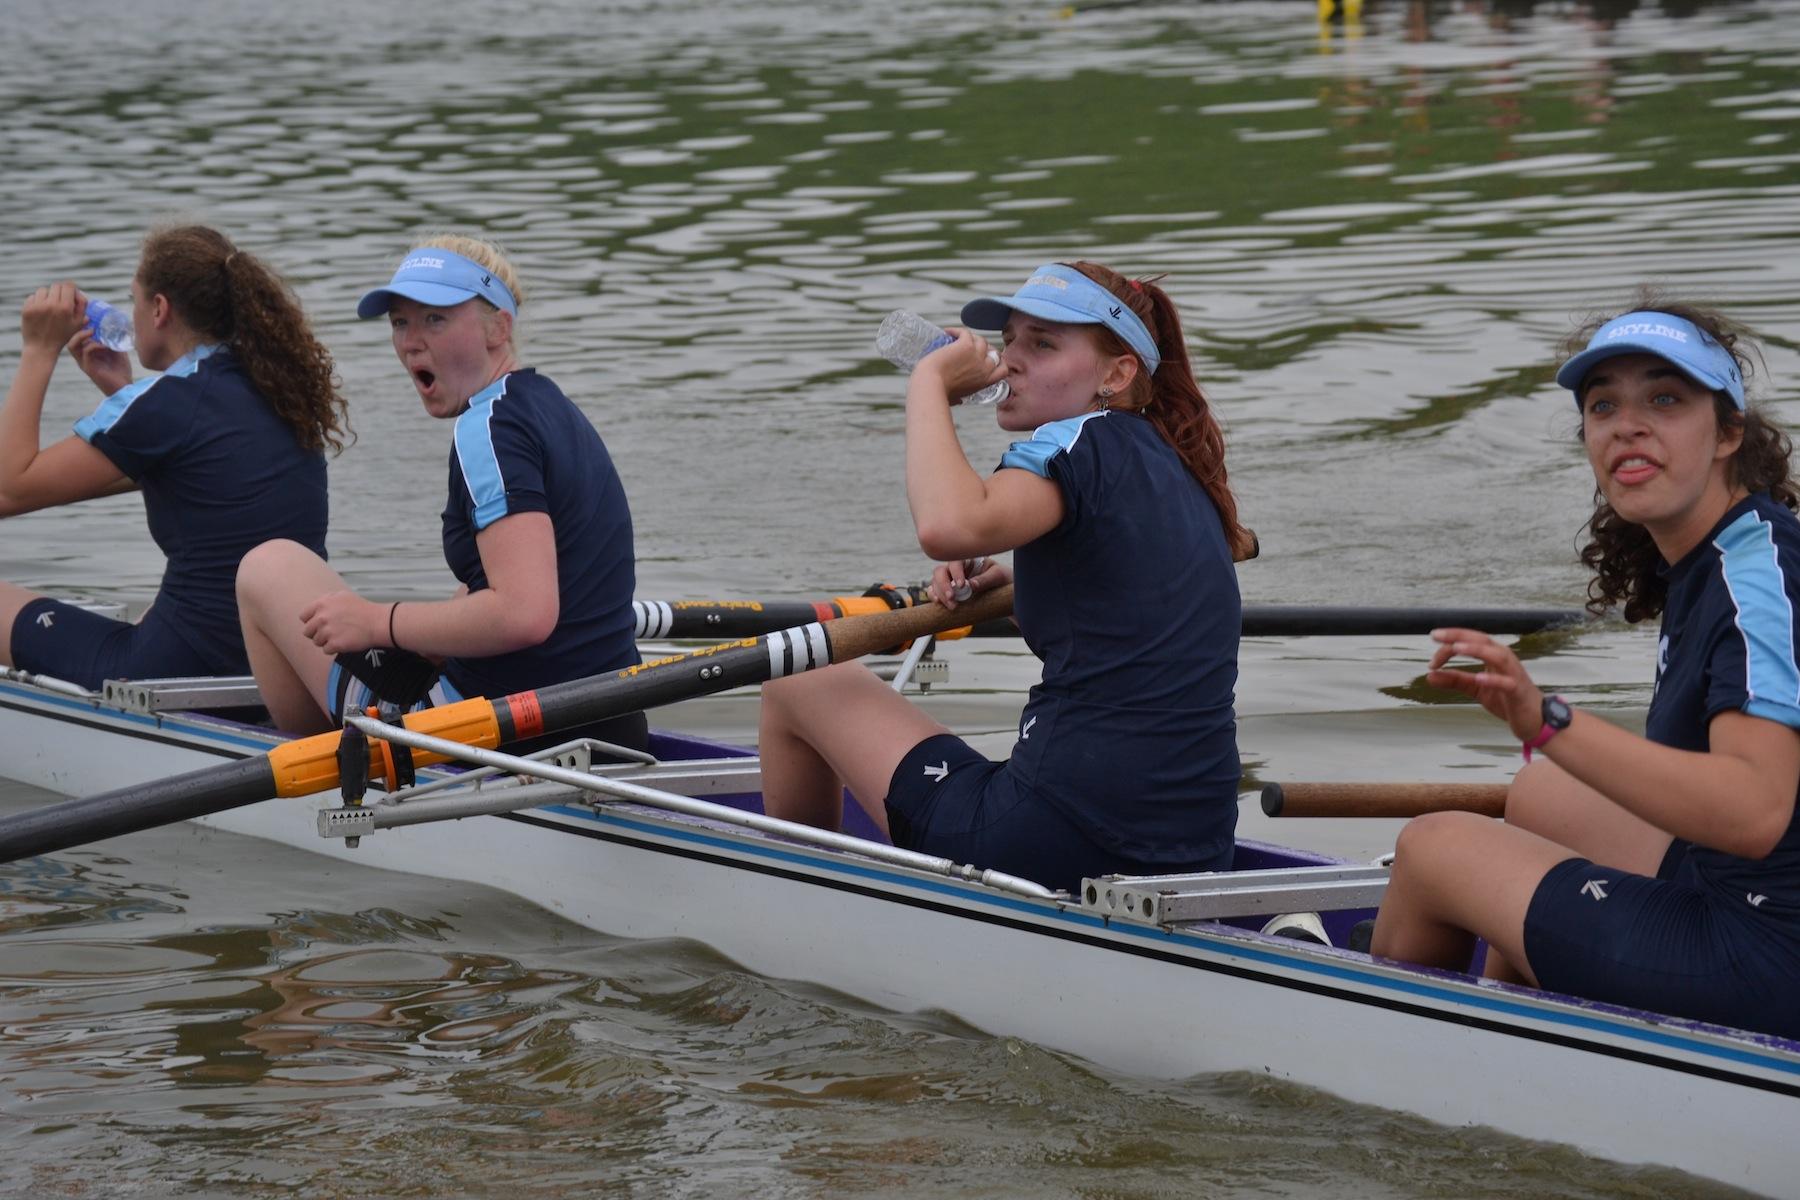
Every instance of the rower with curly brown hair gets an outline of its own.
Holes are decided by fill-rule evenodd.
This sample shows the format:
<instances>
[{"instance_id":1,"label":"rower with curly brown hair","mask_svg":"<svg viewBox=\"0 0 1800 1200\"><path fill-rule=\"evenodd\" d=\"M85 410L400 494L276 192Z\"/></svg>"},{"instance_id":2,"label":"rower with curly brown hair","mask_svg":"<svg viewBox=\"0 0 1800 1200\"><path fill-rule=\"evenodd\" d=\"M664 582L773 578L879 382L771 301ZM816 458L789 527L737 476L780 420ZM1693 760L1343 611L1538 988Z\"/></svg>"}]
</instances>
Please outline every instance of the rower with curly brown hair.
<instances>
[{"instance_id":1,"label":"rower with curly brown hair","mask_svg":"<svg viewBox=\"0 0 1800 1200\"><path fill-rule=\"evenodd\" d=\"M1786 434L1746 401L1744 377L1752 361L1746 331L1718 313L1644 293L1627 313L1590 325L1556 377L1574 395L1597 495L1582 559L1597 572L1589 592L1596 610L1620 603L1628 621L1662 617L1654 691L1642 737L1541 691L1511 649L1472 629L1439 629L1427 681L1470 695L1521 739L1526 762L1509 789L1503 824L1467 813L1437 813L1415 819L1402 831L1371 949L1377 955L1439 967L1466 968L1477 936L1487 941L1486 974L1565 993L1790 1037L1800 1036L1800 626L1800 526ZM1458 655L1476 660L1476 672L1446 669Z\"/></svg>"},{"instance_id":2,"label":"rower with curly brown hair","mask_svg":"<svg viewBox=\"0 0 1800 1200\"><path fill-rule=\"evenodd\" d=\"M328 510L324 449L341 447L348 426L331 356L314 336L300 304L273 269L217 231L200 225L170 225L148 233L131 287L135 351L142 366L159 373L134 382L128 354L102 345L84 322L88 298L72 281L40 288L23 304L21 361L0 412L0 517L132 490L142 491L150 534L168 560L156 599L136 624L117 621L17 586L0 582L0 662L95 688L105 679L248 673L234 592L237 564L247 551L270 538L290 538L324 553ZM40 415L52 374L64 348L107 398L66 437L45 447L40 441Z\"/></svg>"}]
</instances>

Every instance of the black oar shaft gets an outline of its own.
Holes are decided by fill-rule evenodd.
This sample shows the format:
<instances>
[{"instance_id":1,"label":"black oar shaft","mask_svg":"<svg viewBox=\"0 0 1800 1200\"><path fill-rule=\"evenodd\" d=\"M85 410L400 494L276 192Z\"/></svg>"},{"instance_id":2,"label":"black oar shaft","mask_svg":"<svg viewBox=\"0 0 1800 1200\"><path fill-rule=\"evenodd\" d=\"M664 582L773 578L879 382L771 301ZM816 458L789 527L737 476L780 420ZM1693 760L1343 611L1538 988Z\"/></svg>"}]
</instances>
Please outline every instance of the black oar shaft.
<instances>
[{"instance_id":1,"label":"black oar shaft","mask_svg":"<svg viewBox=\"0 0 1800 1200\"><path fill-rule=\"evenodd\" d=\"M269 758L258 756L80 799L46 806L0 821L0 862L9 862L225 810L267 798L274 794L274 779Z\"/></svg>"},{"instance_id":2,"label":"black oar shaft","mask_svg":"<svg viewBox=\"0 0 1800 1200\"><path fill-rule=\"evenodd\" d=\"M1589 615L1576 609L1431 606L1410 607L1246 605L1242 614L1243 637L1263 637L1424 635L1437 628L1456 627L1477 629L1492 634L1517 635L1583 622ZM815 621L832 621L852 613L851 605L883 605L881 600L841 597L822 603L738 601L637 602L640 638L749 638ZM960 637L1015 637L1019 629L1003 618L980 621Z\"/></svg>"},{"instance_id":3,"label":"black oar shaft","mask_svg":"<svg viewBox=\"0 0 1800 1200\"><path fill-rule=\"evenodd\" d=\"M1274 606L1249 606L1243 610L1242 636L1251 637L1347 636L1364 635L1424 635L1437 628L1470 628L1493 634L1523 634L1580 622L1588 617L1580 610L1536 608L1456 607Z\"/></svg>"},{"instance_id":4,"label":"black oar shaft","mask_svg":"<svg viewBox=\"0 0 1800 1200\"><path fill-rule=\"evenodd\" d=\"M533 694L544 733L586 725L637 710L779 678L883 650L963 624L998 619L1011 611L1012 589L1008 586L985 592L950 612L934 604L879 612L822 623L818 622L645 663L614 674L567 682L539 689ZM521 697L508 697L502 704L514 710L521 708ZM520 719L521 731L531 725Z\"/></svg>"},{"instance_id":5,"label":"black oar shaft","mask_svg":"<svg viewBox=\"0 0 1800 1200\"><path fill-rule=\"evenodd\" d=\"M844 615L835 603L736 601L713 601L659 602L643 601L633 602L637 618L636 636L640 639L746 638Z\"/></svg>"},{"instance_id":6,"label":"black oar shaft","mask_svg":"<svg viewBox=\"0 0 1800 1200\"><path fill-rule=\"evenodd\" d=\"M821 602L736 600L633 601L637 639L743 638L846 617L870 615L921 604L925 600L923 586L878 585L861 596L837 596Z\"/></svg>"},{"instance_id":7,"label":"black oar shaft","mask_svg":"<svg viewBox=\"0 0 1800 1200\"><path fill-rule=\"evenodd\" d=\"M632 712L736 687L760 683L772 677L766 641L783 635L772 635L728 643L704 651L653 660L630 670L538 688L535 697L544 733L596 723ZM816 622L810 628L823 629Z\"/></svg>"}]
</instances>

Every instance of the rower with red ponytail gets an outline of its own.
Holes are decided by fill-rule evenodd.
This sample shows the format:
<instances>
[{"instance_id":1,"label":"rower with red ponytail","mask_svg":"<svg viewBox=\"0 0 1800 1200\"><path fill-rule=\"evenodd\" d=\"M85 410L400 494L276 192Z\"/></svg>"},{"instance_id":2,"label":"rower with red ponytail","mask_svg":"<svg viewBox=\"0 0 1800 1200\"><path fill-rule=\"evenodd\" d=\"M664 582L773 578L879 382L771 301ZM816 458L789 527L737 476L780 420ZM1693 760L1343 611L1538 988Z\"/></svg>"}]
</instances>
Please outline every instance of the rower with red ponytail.
<instances>
[{"instance_id":1,"label":"rower with red ponytail","mask_svg":"<svg viewBox=\"0 0 1800 1200\"><path fill-rule=\"evenodd\" d=\"M943 563L933 575L932 598L950 607L977 591L1013 582L1015 619L1044 672L1020 716L1017 740L1006 761L990 761L860 666L846 664L768 684L764 687L760 743L765 804L771 815L836 828L845 787L899 846L1073 890L1087 877L1226 870L1232 862L1239 777L1234 708L1241 607L1233 562L1255 552L1227 482L1221 428L1191 371L1175 307L1162 287L1086 262L1041 266L1014 295L974 300L961 311L965 326L1004 330L999 351L966 328L914 366L906 403L906 491L921 549ZM990 474L978 472L963 450L950 413L960 399L1003 381L1009 392L993 409L999 426L1017 436Z\"/></svg>"},{"instance_id":2,"label":"rower with red ponytail","mask_svg":"<svg viewBox=\"0 0 1800 1200\"><path fill-rule=\"evenodd\" d=\"M1235 560L1255 557L1256 541L1253 532L1238 522L1236 501L1228 485L1223 431L1192 371L1175 303L1159 285L1160 279L1131 279L1101 264L1081 261L1068 264L1127 303L1155 340L1162 361L1154 374L1139 374L1123 393L1110 399L1109 408L1141 411L1181 459L1192 476L1205 488L1220 516ZM1132 351L1118 334L1102 326L1098 334L1104 349L1113 354L1128 354Z\"/></svg>"}]
</instances>

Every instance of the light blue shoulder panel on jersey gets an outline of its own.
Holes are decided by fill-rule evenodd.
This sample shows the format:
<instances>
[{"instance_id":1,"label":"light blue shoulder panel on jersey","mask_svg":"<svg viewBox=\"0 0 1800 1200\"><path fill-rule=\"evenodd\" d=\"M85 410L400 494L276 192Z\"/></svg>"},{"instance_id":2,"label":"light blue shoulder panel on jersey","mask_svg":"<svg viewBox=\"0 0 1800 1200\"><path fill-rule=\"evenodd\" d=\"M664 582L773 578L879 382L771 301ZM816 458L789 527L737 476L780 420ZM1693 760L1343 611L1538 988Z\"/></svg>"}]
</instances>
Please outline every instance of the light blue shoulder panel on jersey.
<instances>
[{"instance_id":1,"label":"light blue shoulder panel on jersey","mask_svg":"<svg viewBox=\"0 0 1800 1200\"><path fill-rule=\"evenodd\" d=\"M999 467L1023 469L1046 479L1049 475L1048 463L1057 453L1071 450L1078 440L1083 426L1088 420L1105 415L1105 410L1098 410L1046 424L1037 428L1030 439L1012 443L1002 457Z\"/></svg>"},{"instance_id":2,"label":"light blue shoulder panel on jersey","mask_svg":"<svg viewBox=\"0 0 1800 1200\"><path fill-rule=\"evenodd\" d=\"M474 504L473 523L478 532L508 514L506 490L490 427L495 405L504 397L508 375L501 378L471 397L468 408L455 420L454 440L465 485Z\"/></svg>"},{"instance_id":3,"label":"light blue shoulder panel on jersey","mask_svg":"<svg viewBox=\"0 0 1800 1200\"><path fill-rule=\"evenodd\" d=\"M201 362L220 349L219 345L200 345L180 357L164 372L133 381L107 397L95 411L75 424L74 433L90 444L96 434L110 430L136 400L165 376L181 378L193 375Z\"/></svg>"},{"instance_id":4,"label":"light blue shoulder panel on jersey","mask_svg":"<svg viewBox=\"0 0 1800 1200\"><path fill-rule=\"evenodd\" d=\"M1720 552L1723 577L1736 609L1736 624L1745 644L1747 702L1745 713L1800 729L1800 669L1795 660L1794 613L1785 588L1771 525L1755 510L1744 513L1716 537L1713 544Z\"/></svg>"}]
</instances>

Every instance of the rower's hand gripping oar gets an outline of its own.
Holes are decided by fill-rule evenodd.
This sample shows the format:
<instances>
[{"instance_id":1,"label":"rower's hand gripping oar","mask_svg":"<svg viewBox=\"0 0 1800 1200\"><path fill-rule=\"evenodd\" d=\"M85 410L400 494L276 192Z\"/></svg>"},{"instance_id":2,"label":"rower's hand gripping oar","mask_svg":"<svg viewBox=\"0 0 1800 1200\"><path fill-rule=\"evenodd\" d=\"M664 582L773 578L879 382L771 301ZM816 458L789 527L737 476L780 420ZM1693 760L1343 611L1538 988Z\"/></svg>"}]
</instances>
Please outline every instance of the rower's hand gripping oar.
<instances>
[{"instance_id":1,"label":"rower's hand gripping oar","mask_svg":"<svg viewBox=\"0 0 1800 1200\"><path fill-rule=\"evenodd\" d=\"M929 604L819 622L647 662L632 668L493 699L474 698L406 715L405 728L483 749L589 724L636 711L845 662L956 626L1004 616L1011 611L1012 589L1008 585L982 594L951 611ZM260 756L29 811L0 821L0 862L9 862L275 798L309 795L339 786L338 753L341 731L288 741ZM445 761L441 755L416 753L413 760L420 765Z\"/></svg>"}]
</instances>

